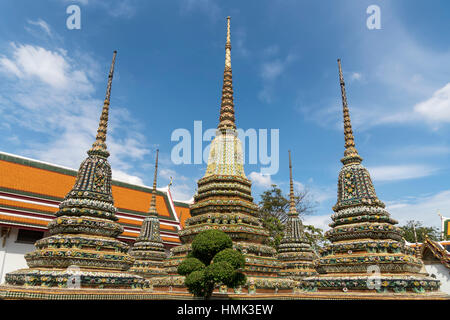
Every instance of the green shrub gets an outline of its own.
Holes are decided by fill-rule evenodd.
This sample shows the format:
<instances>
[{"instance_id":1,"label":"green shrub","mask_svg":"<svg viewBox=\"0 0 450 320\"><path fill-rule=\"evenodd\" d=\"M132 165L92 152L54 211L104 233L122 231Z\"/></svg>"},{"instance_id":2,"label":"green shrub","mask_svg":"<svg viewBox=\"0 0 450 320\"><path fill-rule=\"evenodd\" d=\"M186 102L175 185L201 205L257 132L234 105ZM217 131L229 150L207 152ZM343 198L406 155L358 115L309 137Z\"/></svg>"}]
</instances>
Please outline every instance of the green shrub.
<instances>
[{"instance_id":1,"label":"green shrub","mask_svg":"<svg viewBox=\"0 0 450 320\"><path fill-rule=\"evenodd\" d=\"M189 257L181 262L177 270L179 275L187 275L195 271L199 271L205 268L205 264L198 259L193 257Z\"/></svg>"},{"instance_id":2,"label":"green shrub","mask_svg":"<svg viewBox=\"0 0 450 320\"><path fill-rule=\"evenodd\" d=\"M235 269L239 269L244 268L245 264L245 259L242 253L238 251L229 248L219 252L214 256L213 261L215 263L224 261L230 263L233 268Z\"/></svg>"},{"instance_id":3,"label":"green shrub","mask_svg":"<svg viewBox=\"0 0 450 320\"><path fill-rule=\"evenodd\" d=\"M245 262L245 258L241 253L232 249L232 240L225 232L218 230L208 230L200 233L195 237L191 245L192 250L178 267L178 274L186 276L185 280L185 284L189 291L196 296L208 299L210 298L214 289L216 284L224 284L230 287L234 287L245 284L246 280L246 276L237 270L244 268Z\"/></svg>"},{"instance_id":4,"label":"green shrub","mask_svg":"<svg viewBox=\"0 0 450 320\"><path fill-rule=\"evenodd\" d=\"M205 270L200 270L202 271L195 271L186 276L185 280L185 284L188 289L188 291L196 296L206 296L208 295L209 287L206 286L205 279Z\"/></svg>"},{"instance_id":5,"label":"green shrub","mask_svg":"<svg viewBox=\"0 0 450 320\"><path fill-rule=\"evenodd\" d=\"M225 284L229 287L230 287L234 288L238 286L245 285L245 284L247 280L246 275L241 272L235 270L231 276L230 281L227 283Z\"/></svg>"},{"instance_id":6,"label":"green shrub","mask_svg":"<svg viewBox=\"0 0 450 320\"><path fill-rule=\"evenodd\" d=\"M219 252L225 249L232 247L232 240L227 234L222 231L212 229L214 230L207 230L200 233L195 237L192 243L192 250L193 256L199 259L206 265L210 264L213 257Z\"/></svg>"},{"instance_id":7,"label":"green shrub","mask_svg":"<svg viewBox=\"0 0 450 320\"><path fill-rule=\"evenodd\" d=\"M234 269L230 263L222 261L222 262L213 263L206 267L205 270L205 279L214 283L225 283L225 284L230 282L232 274L234 273Z\"/></svg>"}]
</instances>

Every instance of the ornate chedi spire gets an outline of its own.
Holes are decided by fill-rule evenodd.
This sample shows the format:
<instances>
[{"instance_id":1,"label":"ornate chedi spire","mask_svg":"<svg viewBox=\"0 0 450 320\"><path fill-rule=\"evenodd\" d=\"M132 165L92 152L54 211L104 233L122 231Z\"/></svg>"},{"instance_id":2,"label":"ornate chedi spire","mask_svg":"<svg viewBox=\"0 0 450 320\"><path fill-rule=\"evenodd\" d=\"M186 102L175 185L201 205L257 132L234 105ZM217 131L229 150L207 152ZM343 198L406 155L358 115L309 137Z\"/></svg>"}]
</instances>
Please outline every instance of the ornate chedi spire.
<instances>
[{"instance_id":1,"label":"ornate chedi spire","mask_svg":"<svg viewBox=\"0 0 450 320\"><path fill-rule=\"evenodd\" d=\"M227 38L225 48L225 64L223 84L222 93L220 115L218 129L222 130L232 129L236 129L235 120L234 106L233 95L232 76L231 59L231 40L230 21L230 17L227 17Z\"/></svg>"},{"instance_id":2,"label":"ornate chedi spire","mask_svg":"<svg viewBox=\"0 0 450 320\"><path fill-rule=\"evenodd\" d=\"M149 212L147 217L144 220L141 227L140 234L133 246L130 253L136 260L130 270L132 272L147 278L159 275L162 275L166 273L161 267L166 256L164 246L160 234L160 224L157 211L156 204L158 156L159 150L156 150L156 156L154 178Z\"/></svg>"},{"instance_id":3,"label":"ornate chedi spire","mask_svg":"<svg viewBox=\"0 0 450 320\"><path fill-rule=\"evenodd\" d=\"M98 128L97 133L96 139L91 148L88 152L88 155L98 155L106 158L109 157L109 152L107 151L107 147L105 142L106 140L108 119L109 115L109 110L111 91L112 82L114 71L115 62L117 51L114 51L112 61L108 78L107 88L103 107Z\"/></svg>"},{"instance_id":4,"label":"ornate chedi spire","mask_svg":"<svg viewBox=\"0 0 450 320\"><path fill-rule=\"evenodd\" d=\"M276 260L276 249L263 244L269 237L269 233L263 226L258 213L258 206L254 203L251 193L251 182L246 178L243 167L242 146L237 134L234 115L233 92L231 80L231 53L230 30L230 18L227 17L227 33L225 67L219 125L211 145L205 176L198 181L198 191L191 206L191 217L185 221L185 228L178 233L184 245L171 249L171 256L166 263L169 277L159 280L158 285L183 290L184 277L177 276L177 267L190 251L191 242L196 235L205 230L212 229L218 229L227 233L233 240L234 248L243 252L246 258L246 264L244 270L248 280L247 287L248 292L252 293L256 290L291 290L295 284L294 280L277 277L281 264Z\"/></svg>"},{"instance_id":5,"label":"ornate chedi spire","mask_svg":"<svg viewBox=\"0 0 450 320\"><path fill-rule=\"evenodd\" d=\"M345 84L342 71L340 59L338 59L339 75L340 82L343 111L344 134L345 138L345 145L344 158L340 160L345 164L354 162L358 163L362 161L362 159L359 155L355 147L354 137L351 124L350 117L345 88Z\"/></svg>"},{"instance_id":6,"label":"ornate chedi spire","mask_svg":"<svg viewBox=\"0 0 450 320\"><path fill-rule=\"evenodd\" d=\"M282 262L283 266L279 273L281 276L293 279L299 281L305 277L317 274L314 268L314 253L304 234L304 227L297 211L295 199L294 190L292 171L291 153L289 149L290 188L290 204L287 221L286 222L284 235L278 248L278 259Z\"/></svg>"},{"instance_id":7,"label":"ornate chedi spire","mask_svg":"<svg viewBox=\"0 0 450 320\"><path fill-rule=\"evenodd\" d=\"M90 289L116 289L142 287L145 280L141 277L125 272L133 264L134 260L128 253L129 246L116 239L123 231L123 227L118 223L111 188L111 167L107 160L109 153L106 149L106 134L111 88L116 54L115 50L110 70L106 96L101 116L96 139L86 158L80 166L74 186L60 204L55 219L48 224L50 236L37 241L35 251L24 255L30 269L23 269L5 275L7 284L16 286L21 285L33 287L71 287L75 285L79 290ZM76 280L73 284L69 279ZM76 276L72 273L76 269Z\"/></svg>"},{"instance_id":8,"label":"ornate chedi spire","mask_svg":"<svg viewBox=\"0 0 450 320\"><path fill-rule=\"evenodd\" d=\"M357 153L352 132L340 60L338 60L344 118L345 146L345 152L342 160L343 166L339 174L337 203L333 208L334 213L331 217L333 221L330 225L331 229L325 233L331 244L322 249L317 264L317 271L322 274L316 277L310 277L306 279L308 290L316 290L328 292L335 291L347 294L352 292L356 294L362 293L367 294L373 293L377 296L395 293L401 294L406 297L414 294L439 290L439 281L419 273L422 266L421 260L415 257L415 252L402 241L401 230L396 225L397 221L391 218L383 203L378 199L368 170L361 165L362 158Z\"/></svg>"},{"instance_id":9,"label":"ornate chedi spire","mask_svg":"<svg viewBox=\"0 0 450 320\"><path fill-rule=\"evenodd\" d=\"M205 177L211 175L232 175L246 178L243 166L243 161L242 146L241 142L237 137L234 108L232 80L231 57L231 45L230 22L230 17L227 17L227 38L225 48L225 66L222 93L220 113L218 128L216 132L216 138L212 141Z\"/></svg>"}]
</instances>

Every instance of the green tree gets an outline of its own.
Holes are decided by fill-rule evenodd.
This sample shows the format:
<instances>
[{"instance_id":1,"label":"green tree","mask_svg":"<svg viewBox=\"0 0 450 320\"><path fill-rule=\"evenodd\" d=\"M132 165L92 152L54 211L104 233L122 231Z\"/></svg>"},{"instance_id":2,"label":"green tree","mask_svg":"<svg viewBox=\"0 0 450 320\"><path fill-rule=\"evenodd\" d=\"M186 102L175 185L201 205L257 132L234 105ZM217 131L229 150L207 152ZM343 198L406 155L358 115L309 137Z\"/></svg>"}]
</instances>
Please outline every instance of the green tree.
<instances>
[{"instance_id":1,"label":"green tree","mask_svg":"<svg viewBox=\"0 0 450 320\"><path fill-rule=\"evenodd\" d=\"M240 271L244 268L245 262L245 258L241 252L232 249L232 240L227 234L219 230L207 230L198 234L194 239L191 246L192 250L186 259L183 260L178 267L178 274L186 276L185 284L190 292L196 296L209 299L216 285L224 284L232 288L242 285L246 283L246 276Z\"/></svg>"},{"instance_id":2,"label":"green tree","mask_svg":"<svg viewBox=\"0 0 450 320\"><path fill-rule=\"evenodd\" d=\"M264 226L269 232L270 236L266 244L270 245L277 249L284 234L285 221L286 221L290 203L289 198L284 196L281 189L277 185L273 184L270 189L263 192L260 197L259 208L260 206L259 214ZM309 191L306 189L295 194L295 199L297 211L300 216L313 213L317 203L313 200ZM313 249L317 250L328 241L324 236L322 230L311 225L305 225L304 227L305 237L310 243Z\"/></svg>"},{"instance_id":3,"label":"green tree","mask_svg":"<svg viewBox=\"0 0 450 320\"><path fill-rule=\"evenodd\" d=\"M429 227L425 226L419 221L410 220L406 222L406 224L400 227L401 231L402 229L403 236L406 240L411 243L415 243L416 239L414 233L414 227L417 238L417 242L423 243L425 239L426 234L431 240L440 241L440 233L439 228L435 227Z\"/></svg>"}]
</instances>

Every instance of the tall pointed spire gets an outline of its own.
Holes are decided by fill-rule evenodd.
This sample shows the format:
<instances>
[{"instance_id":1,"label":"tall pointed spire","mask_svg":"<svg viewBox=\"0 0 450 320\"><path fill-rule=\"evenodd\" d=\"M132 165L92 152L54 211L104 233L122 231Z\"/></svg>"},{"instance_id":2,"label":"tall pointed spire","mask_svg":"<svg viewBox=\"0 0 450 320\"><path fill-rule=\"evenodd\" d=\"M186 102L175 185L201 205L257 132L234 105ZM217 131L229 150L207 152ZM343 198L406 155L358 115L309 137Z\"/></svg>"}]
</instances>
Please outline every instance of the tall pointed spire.
<instances>
[{"instance_id":1,"label":"tall pointed spire","mask_svg":"<svg viewBox=\"0 0 450 320\"><path fill-rule=\"evenodd\" d=\"M350 295L363 295L368 298L385 297L411 297L418 293L422 296L424 292L437 291L439 287L439 281L419 273L423 265L420 259L414 256L414 251L402 241L402 230L397 226L398 222L390 216L383 202L378 199L369 172L361 163L362 159L356 151L347 103L344 82L340 60L338 59L339 72L343 106L346 153L341 161L343 165L339 173L337 193L337 202L333 209L331 228L324 235L331 242L320 249L320 256L316 261L316 268L320 275L303 279L303 285L306 290L320 291L317 293L327 295L332 293ZM372 285L373 273L376 273L381 285ZM369 272L375 265L377 270Z\"/></svg>"},{"instance_id":2,"label":"tall pointed spire","mask_svg":"<svg viewBox=\"0 0 450 320\"><path fill-rule=\"evenodd\" d=\"M157 149L156 152L156 157L154 175L154 179L153 184L152 195L149 213L153 215L157 215L156 204L156 193L157 181L157 177L158 159L159 149Z\"/></svg>"},{"instance_id":3,"label":"tall pointed spire","mask_svg":"<svg viewBox=\"0 0 450 320\"><path fill-rule=\"evenodd\" d=\"M336 61L338 62L340 83L342 100L343 110L344 133L345 137L345 147L344 158L340 160L345 164L350 163L361 162L362 160L357 151L355 147L354 137L353 134L348 106L347 101L345 88L345 84L342 71L340 58Z\"/></svg>"},{"instance_id":4,"label":"tall pointed spire","mask_svg":"<svg viewBox=\"0 0 450 320\"><path fill-rule=\"evenodd\" d=\"M291 155L291 151L289 149L289 161L290 179L290 204L289 215L298 215L297 209L295 203L295 199L293 182L292 169Z\"/></svg>"},{"instance_id":5,"label":"tall pointed spire","mask_svg":"<svg viewBox=\"0 0 450 320\"><path fill-rule=\"evenodd\" d=\"M149 278L160 275L166 274L165 270L161 269L163 261L166 256L165 251L160 232L160 224L156 207L156 193L157 179L158 157L159 151L157 148L156 154L154 178L149 213L144 219L140 230L140 234L137 238L130 252L131 255L136 259L129 271L144 277Z\"/></svg>"},{"instance_id":6,"label":"tall pointed spire","mask_svg":"<svg viewBox=\"0 0 450 320\"><path fill-rule=\"evenodd\" d=\"M117 51L114 51L109 73L106 94L102 111L100 118L99 127L98 127L96 139L91 148L88 152L89 155L94 155L94 154L102 156L106 158L109 157L109 152L107 151L107 147L105 142L106 140L107 128L109 112L110 99L112 82L115 62Z\"/></svg>"},{"instance_id":7,"label":"tall pointed spire","mask_svg":"<svg viewBox=\"0 0 450 320\"><path fill-rule=\"evenodd\" d=\"M220 119L218 129L223 130L232 129L236 129L235 120L234 108L233 95L232 78L231 59L231 44L230 21L230 17L227 17L227 38L225 48L226 55L225 56L225 64L223 85L221 102Z\"/></svg>"},{"instance_id":8,"label":"tall pointed spire","mask_svg":"<svg viewBox=\"0 0 450 320\"><path fill-rule=\"evenodd\" d=\"M143 221L141 228L139 238L138 236L137 241L154 241L160 243L162 243L160 235L160 225L156 205L156 193L157 179L158 157L159 151L157 148L156 152L156 156L155 165L153 186L150 204L149 214Z\"/></svg>"},{"instance_id":9,"label":"tall pointed spire","mask_svg":"<svg viewBox=\"0 0 450 320\"><path fill-rule=\"evenodd\" d=\"M227 39L225 47L226 53L220 120L216 134L210 145L208 163L204 177L198 180L198 190L194 196L194 203L190 205L190 211L191 217L185 220L183 229L178 232L182 245L171 250L171 255L165 263L169 276L155 285L163 290L187 290L181 287L184 283L184 278L178 274L177 268L180 264L189 254L192 242L196 236L206 229L219 229L229 235L233 241L233 247L243 252L246 258L246 264L242 271L248 276L246 287L255 288L250 290L287 290L291 292L295 282L288 279L281 279L276 277L280 265L275 256L276 250L265 243L270 236L268 231L264 228L258 209L258 205L254 203L251 190L251 181L245 177L243 162L243 147L236 130L234 110L231 68L231 53L230 18L227 17Z\"/></svg>"},{"instance_id":10,"label":"tall pointed spire","mask_svg":"<svg viewBox=\"0 0 450 320\"><path fill-rule=\"evenodd\" d=\"M317 273L314 268L314 255L313 250L305 237L303 225L296 208L293 181L291 155L290 149L289 151L290 188L290 207L286 221L284 235L278 247L278 258L282 263L282 267L279 273L280 276L298 281L307 276L317 275Z\"/></svg>"}]
</instances>

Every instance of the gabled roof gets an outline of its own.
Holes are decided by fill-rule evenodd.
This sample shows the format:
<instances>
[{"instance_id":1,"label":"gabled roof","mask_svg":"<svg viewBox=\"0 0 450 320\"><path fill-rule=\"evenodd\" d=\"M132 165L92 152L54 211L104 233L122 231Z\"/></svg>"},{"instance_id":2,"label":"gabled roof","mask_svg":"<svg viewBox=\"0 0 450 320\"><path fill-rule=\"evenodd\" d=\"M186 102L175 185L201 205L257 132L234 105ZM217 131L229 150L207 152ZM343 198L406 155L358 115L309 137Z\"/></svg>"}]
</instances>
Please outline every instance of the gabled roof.
<instances>
[{"instance_id":1,"label":"gabled roof","mask_svg":"<svg viewBox=\"0 0 450 320\"><path fill-rule=\"evenodd\" d=\"M420 252L423 259L431 255L432 256L436 259L440 261L443 265L450 269L450 254L439 242L431 240L427 236L421 248Z\"/></svg>"},{"instance_id":2,"label":"gabled roof","mask_svg":"<svg viewBox=\"0 0 450 320\"><path fill-rule=\"evenodd\" d=\"M0 152L0 225L20 226L35 229L45 230L48 222L52 220L60 202L72 187L75 181L77 171L73 169L6 153ZM152 187L136 185L112 179L112 191L115 203L118 210L119 223L123 225L125 231L119 238L123 240L132 240L138 236L142 221L148 214ZM184 221L190 217L189 204L173 201L168 188L157 189L156 204L161 226L161 234L164 242L168 244L179 244L178 232L184 225Z\"/></svg>"}]
</instances>

